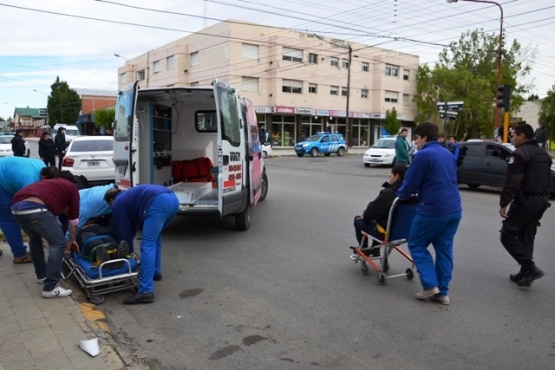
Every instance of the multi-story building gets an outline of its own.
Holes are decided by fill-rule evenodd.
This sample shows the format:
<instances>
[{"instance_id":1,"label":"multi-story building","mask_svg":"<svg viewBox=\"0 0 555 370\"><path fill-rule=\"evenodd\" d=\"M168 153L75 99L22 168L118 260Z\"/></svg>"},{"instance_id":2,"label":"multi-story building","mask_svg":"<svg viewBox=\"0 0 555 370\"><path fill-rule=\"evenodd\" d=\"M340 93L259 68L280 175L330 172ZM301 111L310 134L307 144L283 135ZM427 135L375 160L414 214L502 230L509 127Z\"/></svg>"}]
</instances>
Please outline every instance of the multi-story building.
<instances>
[{"instance_id":1,"label":"multi-story building","mask_svg":"<svg viewBox=\"0 0 555 370\"><path fill-rule=\"evenodd\" d=\"M254 103L261 127L271 131L274 146L293 146L297 140L321 131L339 132L350 139L350 146L368 146L383 134L382 125L387 111L395 109L404 126L412 127L416 111L413 97L416 92L416 76L419 60L417 56L307 33L230 20L215 25L127 60L125 66L118 68L118 84L120 89L138 79L140 87L169 86L209 86L213 78L219 78L229 83Z\"/></svg>"}]
</instances>

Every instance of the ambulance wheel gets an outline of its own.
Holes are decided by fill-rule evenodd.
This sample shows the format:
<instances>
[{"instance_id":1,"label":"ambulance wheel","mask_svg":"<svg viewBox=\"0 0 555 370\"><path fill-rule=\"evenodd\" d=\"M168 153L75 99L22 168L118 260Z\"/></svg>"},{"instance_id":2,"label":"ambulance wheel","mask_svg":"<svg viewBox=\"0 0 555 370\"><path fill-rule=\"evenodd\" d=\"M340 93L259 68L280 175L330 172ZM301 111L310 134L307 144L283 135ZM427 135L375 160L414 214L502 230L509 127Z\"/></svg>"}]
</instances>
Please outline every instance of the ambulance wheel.
<instances>
[{"instance_id":1,"label":"ambulance wheel","mask_svg":"<svg viewBox=\"0 0 555 370\"><path fill-rule=\"evenodd\" d=\"M380 285L385 285L386 283L386 277L384 273L379 273L377 277L378 281Z\"/></svg>"},{"instance_id":2,"label":"ambulance wheel","mask_svg":"<svg viewBox=\"0 0 555 370\"><path fill-rule=\"evenodd\" d=\"M338 156L344 156L345 152L345 149L341 147L341 149L340 147L337 153Z\"/></svg>"},{"instance_id":3,"label":"ambulance wheel","mask_svg":"<svg viewBox=\"0 0 555 370\"><path fill-rule=\"evenodd\" d=\"M249 229L251 224L251 211L252 207L250 204L240 213L235 215L235 221L236 227L238 230L245 231Z\"/></svg>"},{"instance_id":4,"label":"ambulance wheel","mask_svg":"<svg viewBox=\"0 0 555 370\"><path fill-rule=\"evenodd\" d=\"M414 276L414 273L412 269L410 268L409 267L406 271L406 276L408 280L413 280Z\"/></svg>"},{"instance_id":5,"label":"ambulance wheel","mask_svg":"<svg viewBox=\"0 0 555 370\"><path fill-rule=\"evenodd\" d=\"M319 152L317 148L313 148L310 152L310 155L313 157L319 156L318 155Z\"/></svg>"},{"instance_id":6,"label":"ambulance wheel","mask_svg":"<svg viewBox=\"0 0 555 370\"><path fill-rule=\"evenodd\" d=\"M366 262L362 261L361 264L361 271L363 275L367 276L369 273L368 266L367 268Z\"/></svg>"},{"instance_id":7,"label":"ambulance wheel","mask_svg":"<svg viewBox=\"0 0 555 370\"><path fill-rule=\"evenodd\" d=\"M104 303L104 296L100 295L92 295L94 296L90 296L89 299L90 302L95 305L99 305L103 303Z\"/></svg>"},{"instance_id":8,"label":"ambulance wheel","mask_svg":"<svg viewBox=\"0 0 555 370\"><path fill-rule=\"evenodd\" d=\"M264 170L262 177L262 192L259 201L264 201L266 198L268 191L268 186L269 186L268 182L268 178L266 173Z\"/></svg>"}]
</instances>

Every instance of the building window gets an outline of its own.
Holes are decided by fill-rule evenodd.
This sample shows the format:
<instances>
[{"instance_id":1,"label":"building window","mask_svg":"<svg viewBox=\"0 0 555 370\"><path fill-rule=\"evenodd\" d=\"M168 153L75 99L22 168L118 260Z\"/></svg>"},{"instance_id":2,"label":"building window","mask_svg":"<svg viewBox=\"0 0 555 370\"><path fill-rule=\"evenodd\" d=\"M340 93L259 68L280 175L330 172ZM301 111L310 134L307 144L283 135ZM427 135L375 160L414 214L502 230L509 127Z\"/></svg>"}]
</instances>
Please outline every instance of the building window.
<instances>
[{"instance_id":1,"label":"building window","mask_svg":"<svg viewBox=\"0 0 555 370\"><path fill-rule=\"evenodd\" d=\"M387 76L391 76L398 77L399 71L399 67L394 65L386 64L385 69L385 75Z\"/></svg>"},{"instance_id":2,"label":"building window","mask_svg":"<svg viewBox=\"0 0 555 370\"><path fill-rule=\"evenodd\" d=\"M242 91L245 91L258 92L259 84L259 80L258 78L250 77L242 77Z\"/></svg>"},{"instance_id":3,"label":"building window","mask_svg":"<svg viewBox=\"0 0 555 370\"><path fill-rule=\"evenodd\" d=\"M315 84L309 84L308 91L310 93L317 93L317 85Z\"/></svg>"},{"instance_id":4,"label":"building window","mask_svg":"<svg viewBox=\"0 0 555 370\"><path fill-rule=\"evenodd\" d=\"M283 52L282 59L294 62L302 62L303 51L300 49L296 49L287 47L283 47Z\"/></svg>"},{"instance_id":5,"label":"building window","mask_svg":"<svg viewBox=\"0 0 555 370\"><path fill-rule=\"evenodd\" d=\"M191 66L195 66L199 64L200 60L199 51L190 54L190 64Z\"/></svg>"},{"instance_id":6,"label":"building window","mask_svg":"<svg viewBox=\"0 0 555 370\"><path fill-rule=\"evenodd\" d=\"M309 63L313 64L317 64L318 62L318 56L317 54L309 53L309 55L308 59Z\"/></svg>"},{"instance_id":7,"label":"building window","mask_svg":"<svg viewBox=\"0 0 555 370\"><path fill-rule=\"evenodd\" d=\"M385 102L396 103L398 102L399 94L398 92L390 91L385 90Z\"/></svg>"},{"instance_id":8,"label":"building window","mask_svg":"<svg viewBox=\"0 0 555 370\"><path fill-rule=\"evenodd\" d=\"M303 94L302 93L302 87L303 83L302 81L294 80L285 80L285 78L282 82L282 92L289 93Z\"/></svg>"},{"instance_id":9,"label":"building window","mask_svg":"<svg viewBox=\"0 0 555 370\"><path fill-rule=\"evenodd\" d=\"M339 87L337 86L330 86L330 95L336 95L336 96L338 95Z\"/></svg>"},{"instance_id":10,"label":"building window","mask_svg":"<svg viewBox=\"0 0 555 370\"><path fill-rule=\"evenodd\" d=\"M363 62L361 64L361 71L365 72L369 72L369 63Z\"/></svg>"},{"instance_id":11,"label":"building window","mask_svg":"<svg viewBox=\"0 0 555 370\"><path fill-rule=\"evenodd\" d=\"M410 78L410 70L404 69L403 72L403 80L404 80L408 81Z\"/></svg>"},{"instance_id":12,"label":"building window","mask_svg":"<svg viewBox=\"0 0 555 370\"><path fill-rule=\"evenodd\" d=\"M258 45L248 44L242 44L242 57L246 59L258 60L259 58L259 47Z\"/></svg>"},{"instance_id":13,"label":"building window","mask_svg":"<svg viewBox=\"0 0 555 370\"><path fill-rule=\"evenodd\" d=\"M347 68L349 67L349 63L348 59L342 59L342 68Z\"/></svg>"},{"instance_id":14,"label":"building window","mask_svg":"<svg viewBox=\"0 0 555 370\"><path fill-rule=\"evenodd\" d=\"M338 67L339 65L339 59L335 57L331 57L330 60L330 65L334 67Z\"/></svg>"},{"instance_id":15,"label":"building window","mask_svg":"<svg viewBox=\"0 0 555 370\"><path fill-rule=\"evenodd\" d=\"M368 94L369 90L367 89L362 89L361 92L361 98L368 98Z\"/></svg>"},{"instance_id":16,"label":"building window","mask_svg":"<svg viewBox=\"0 0 555 370\"><path fill-rule=\"evenodd\" d=\"M410 95L406 94L403 94L403 105L407 106L410 105Z\"/></svg>"},{"instance_id":17,"label":"building window","mask_svg":"<svg viewBox=\"0 0 555 370\"><path fill-rule=\"evenodd\" d=\"M348 94L348 89L346 87L342 87L341 90L341 95L343 96L347 96Z\"/></svg>"},{"instance_id":18,"label":"building window","mask_svg":"<svg viewBox=\"0 0 555 370\"><path fill-rule=\"evenodd\" d=\"M156 61L154 62L153 63L153 73L156 74L160 73L160 67L161 69L160 62L161 61Z\"/></svg>"},{"instance_id":19,"label":"building window","mask_svg":"<svg viewBox=\"0 0 555 370\"><path fill-rule=\"evenodd\" d=\"M128 73L121 73L120 76L121 84L126 84L128 83L127 74Z\"/></svg>"},{"instance_id":20,"label":"building window","mask_svg":"<svg viewBox=\"0 0 555 370\"><path fill-rule=\"evenodd\" d=\"M166 58L166 68L167 70L171 70L175 69L175 58L173 55Z\"/></svg>"},{"instance_id":21,"label":"building window","mask_svg":"<svg viewBox=\"0 0 555 370\"><path fill-rule=\"evenodd\" d=\"M144 81L145 79L145 70L141 70L137 72L137 80L140 81Z\"/></svg>"}]
</instances>

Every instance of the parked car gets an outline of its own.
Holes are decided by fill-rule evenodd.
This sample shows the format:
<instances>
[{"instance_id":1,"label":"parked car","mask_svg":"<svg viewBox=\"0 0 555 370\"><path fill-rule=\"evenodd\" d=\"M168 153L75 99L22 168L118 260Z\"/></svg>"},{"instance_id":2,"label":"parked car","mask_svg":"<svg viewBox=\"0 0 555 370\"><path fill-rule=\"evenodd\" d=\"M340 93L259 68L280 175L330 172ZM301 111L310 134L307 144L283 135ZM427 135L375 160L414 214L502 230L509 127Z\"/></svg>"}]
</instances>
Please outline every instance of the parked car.
<instances>
[{"instance_id":1,"label":"parked car","mask_svg":"<svg viewBox=\"0 0 555 370\"><path fill-rule=\"evenodd\" d=\"M459 143L460 149L458 163L458 180L459 184L465 184L473 189L483 185L502 188L505 184L506 180L507 161L512 152L516 148L511 144L507 143L503 144L490 141L468 141ZM552 182L551 195L555 194L555 167L551 167Z\"/></svg>"},{"instance_id":2,"label":"parked car","mask_svg":"<svg viewBox=\"0 0 555 370\"><path fill-rule=\"evenodd\" d=\"M324 132L312 136L296 144L295 151L298 157L302 157L305 154L309 154L313 157L316 157L319 153L323 153L325 156L329 156L331 153L335 153L339 156L343 156L347 150L346 142L341 134Z\"/></svg>"},{"instance_id":3,"label":"parked car","mask_svg":"<svg viewBox=\"0 0 555 370\"><path fill-rule=\"evenodd\" d=\"M370 167L371 164L381 165L385 165L394 166L396 162L395 151L395 147L396 137L385 137L381 138L370 147L364 154L363 159L363 163L365 167Z\"/></svg>"},{"instance_id":4,"label":"parked car","mask_svg":"<svg viewBox=\"0 0 555 370\"><path fill-rule=\"evenodd\" d=\"M101 183L112 182L115 180L114 149L114 138L111 136L79 136L72 140L67 149L66 154L62 162L62 170L68 170L75 175L82 175L86 177L89 183Z\"/></svg>"},{"instance_id":5,"label":"parked car","mask_svg":"<svg viewBox=\"0 0 555 370\"><path fill-rule=\"evenodd\" d=\"M12 146L11 141L14 136L15 133L10 133L6 134L0 135L0 157L14 156L13 155ZM30 154L30 150L27 141L25 143L26 152L29 157Z\"/></svg>"},{"instance_id":6,"label":"parked car","mask_svg":"<svg viewBox=\"0 0 555 370\"><path fill-rule=\"evenodd\" d=\"M269 143L267 144L263 144L262 147L262 154L263 158L267 158L267 156L272 154L272 148L270 144Z\"/></svg>"}]
</instances>

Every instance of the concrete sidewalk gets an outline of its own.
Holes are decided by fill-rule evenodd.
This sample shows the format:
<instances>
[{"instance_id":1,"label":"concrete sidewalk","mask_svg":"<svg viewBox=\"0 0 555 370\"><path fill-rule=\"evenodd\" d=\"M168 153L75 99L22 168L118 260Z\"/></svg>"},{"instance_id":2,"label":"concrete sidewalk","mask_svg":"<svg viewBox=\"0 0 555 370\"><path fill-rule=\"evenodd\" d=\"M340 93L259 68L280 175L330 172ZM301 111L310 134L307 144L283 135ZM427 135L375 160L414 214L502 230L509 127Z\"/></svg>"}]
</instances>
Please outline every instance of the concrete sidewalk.
<instances>
[{"instance_id":1,"label":"concrete sidewalk","mask_svg":"<svg viewBox=\"0 0 555 370\"><path fill-rule=\"evenodd\" d=\"M147 367L137 363L132 359L125 359L118 350L109 333L109 329L102 311L86 301L84 294L71 278L61 283L64 287L74 289L70 297L44 299L41 295L42 286L36 282L33 264L13 264L9 246L4 242L0 242L0 250L4 253L0 258L0 370L53 369L89 369L94 370L101 369L147 369ZM98 338L101 353L93 358L79 347L80 341L91 339Z\"/></svg>"}]
</instances>

